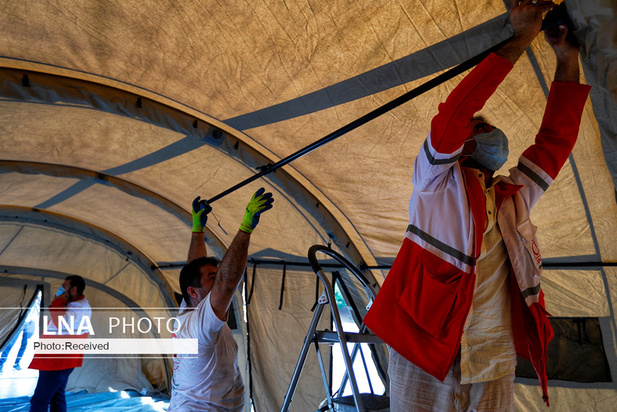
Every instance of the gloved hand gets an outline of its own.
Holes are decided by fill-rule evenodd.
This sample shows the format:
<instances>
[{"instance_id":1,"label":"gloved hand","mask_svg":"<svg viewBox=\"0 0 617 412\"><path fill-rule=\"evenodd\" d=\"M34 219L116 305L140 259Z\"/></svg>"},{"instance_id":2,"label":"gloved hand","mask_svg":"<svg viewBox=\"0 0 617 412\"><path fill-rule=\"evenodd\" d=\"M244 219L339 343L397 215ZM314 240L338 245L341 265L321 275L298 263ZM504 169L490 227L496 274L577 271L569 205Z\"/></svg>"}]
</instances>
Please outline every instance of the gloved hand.
<instances>
[{"instance_id":1,"label":"gloved hand","mask_svg":"<svg viewBox=\"0 0 617 412\"><path fill-rule=\"evenodd\" d=\"M192 232L204 232L207 220L207 215L212 211L212 207L205 200L201 200L200 195L193 200L192 207L192 215L193 225Z\"/></svg>"},{"instance_id":2,"label":"gloved hand","mask_svg":"<svg viewBox=\"0 0 617 412\"><path fill-rule=\"evenodd\" d=\"M260 188L253 196L247 205L244 218L240 226L240 230L251 234L259 222L261 213L272 208L272 204L274 200L271 192L265 193L265 188Z\"/></svg>"}]
</instances>

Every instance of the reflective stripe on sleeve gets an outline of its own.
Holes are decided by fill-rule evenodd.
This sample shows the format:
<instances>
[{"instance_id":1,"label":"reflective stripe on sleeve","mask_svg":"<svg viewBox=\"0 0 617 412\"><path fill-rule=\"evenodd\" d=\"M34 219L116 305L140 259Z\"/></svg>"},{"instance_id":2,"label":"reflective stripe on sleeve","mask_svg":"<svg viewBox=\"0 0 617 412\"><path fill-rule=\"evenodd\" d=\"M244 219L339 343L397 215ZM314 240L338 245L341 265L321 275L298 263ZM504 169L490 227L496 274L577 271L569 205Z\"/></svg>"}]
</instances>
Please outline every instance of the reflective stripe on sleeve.
<instances>
[{"instance_id":1,"label":"reflective stripe on sleeve","mask_svg":"<svg viewBox=\"0 0 617 412\"><path fill-rule=\"evenodd\" d=\"M428 140L425 140L423 147L430 164L433 165L447 164L456 162L461 156L462 152L450 158L444 159L437 159L431 154L429 146Z\"/></svg>"},{"instance_id":2,"label":"reflective stripe on sleeve","mask_svg":"<svg viewBox=\"0 0 617 412\"><path fill-rule=\"evenodd\" d=\"M523 162L519 162L517 166L517 170L518 169L533 181L540 187L545 191L548 189L549 185L550 184L543 179L530 168L522 163Z\"/></svg>"}]
</instances>

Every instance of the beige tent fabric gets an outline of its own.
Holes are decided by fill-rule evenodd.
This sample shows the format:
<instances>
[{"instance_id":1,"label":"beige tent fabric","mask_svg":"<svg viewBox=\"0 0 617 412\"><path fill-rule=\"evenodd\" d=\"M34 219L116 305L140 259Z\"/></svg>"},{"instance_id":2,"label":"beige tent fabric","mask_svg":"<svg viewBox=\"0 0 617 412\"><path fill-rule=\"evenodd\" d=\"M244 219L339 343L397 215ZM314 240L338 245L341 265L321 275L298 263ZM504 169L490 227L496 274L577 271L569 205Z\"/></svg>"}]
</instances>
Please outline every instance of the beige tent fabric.
<instances>
[{"instance_id":1,"label":"beige tent fabric","mask_svg":"<svg viewBox=\"0 0 617 412\"><path fill-rule=\"evenodd\" d=\"M311 271L296 271L291 268L286 271L285 290L281 309L279 310L282 273L278 269L257 268L253 295L248 308L248 315L250 320L252 364L254 382L259 382L259 387L254 387L254 394L256 405L276 405L280 408L289 384L313 315L311 309L315 302L315 287L316 277ZM290 410L295 411L311 410L326 398L315 350L311 346ZM321 345L322 357L328 370L330 349L329 345ZM330 313L324 313L319 329L330 329ZM273 379L274 376L285 377L280 379Z\"/></svg>"},{"instance_id":2,"label":"beige tent fabric","mask_svg":"<svg viewBox=\"0 0 617 412\"><path fill-rule=\"evenodd\" d=\"M577 37L582 44L581 49L583 64L589 83L593 88L591 95L595 114L602 138L602 146L606 163L614 182L617 182L617 125L614 114L617 109L617 49L617 20L615 16L617 12L617 5L609 0L589 2L577 0L567 3L570 8L572 20L577 28Z\"/></svg>"},{"instance_id":3,"label":"beige tent fabric","mask_svg":"<svg viewBox=\"0 0 617 412\"><path fill-rule=\"evenodd\" d=\"M119 2L31 1L5 0L0 9L0 265L20 275L78 273L104 285L140 305L173 305L172 291L178 291L178 270L185 261L190 235L190 204L195 195L210 198L254 175L258 166L276 162L510 36L507 14L508 1L304 1L291 2L259 0L157 2L129 0ZM206 234L210 255L222 257L237 230L247 201L261 185L274 192L275 208L264 215L252 238L250 258L304 263L311 244L330 244L360 267L392 263L405 233L413 161L429 131L430 118L462 75L214 203ZM614 189L616 156L615 24L617 11L611 0L566 0L582 43L582 65L586 82L594 87L585 111L578 142L568 163L532 213L546 264L585 262L596 266L547 269L545 287L548 308L556 316L600 316L609 363L616 373L615 270L600 263L616 261L617 208ZM248 314L252 336L250 345L256 410L278 410L310 320L314 286L308 272L290 270L286 311L277 311L281 267L257 268L260 275ZM555 64L551 49L538 37L482 111L511 138L511 158L504 169L516 165L516 157L532 142L539 126ZM568 410L570 404L614 403L617 392L613 383L601 389L575 385L557 388L551 404L558 410ZM307 408L321 397L321 381L313 369L295 403ZM522 409L543 408L532 382L516 386ZM163 388L164 373L153 365L154 388ZM388 270L366 271L380 284ZM133 388L143 389L143 377L134 377Z\"/></svg>"}]
</instances>

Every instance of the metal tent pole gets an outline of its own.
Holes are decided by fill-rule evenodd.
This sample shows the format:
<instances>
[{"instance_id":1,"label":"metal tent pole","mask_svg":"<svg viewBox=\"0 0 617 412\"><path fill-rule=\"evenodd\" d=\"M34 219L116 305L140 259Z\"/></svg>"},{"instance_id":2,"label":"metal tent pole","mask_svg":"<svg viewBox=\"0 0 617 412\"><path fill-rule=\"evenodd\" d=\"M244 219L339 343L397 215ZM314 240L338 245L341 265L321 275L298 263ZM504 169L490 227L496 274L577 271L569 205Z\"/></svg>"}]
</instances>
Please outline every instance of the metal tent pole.
<instances>
[{"instance_id":1,"label":"metal tent pole","mask_svg":"<svg viewBox=\"0 0 617 412\"><path fill-rule=\"evenodd\" d=\"M479 63L487 56L491 53L499 49L512 39L508 38L498 44L441 74L416 88L407 92L391 101L344 126L322 138L273 164L259 167L260 171L256 174L207 200L208 203L212 203L258 179L278 169L324 145L393 109L432 89L437 86L473 67Z\"/></svg>"}]
</instances>

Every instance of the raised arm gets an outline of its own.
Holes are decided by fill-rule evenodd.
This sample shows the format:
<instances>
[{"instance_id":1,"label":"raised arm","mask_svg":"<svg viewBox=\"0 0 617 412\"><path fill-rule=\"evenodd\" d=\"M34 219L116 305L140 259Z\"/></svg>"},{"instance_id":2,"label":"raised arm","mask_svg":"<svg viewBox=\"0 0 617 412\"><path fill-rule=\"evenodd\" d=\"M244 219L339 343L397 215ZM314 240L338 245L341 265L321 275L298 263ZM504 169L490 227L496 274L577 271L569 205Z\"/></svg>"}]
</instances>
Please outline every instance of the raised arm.
<instances>
[{"instance_id":1,"label":"raised arm","mask_svg":"<svg viewBox=\"0 0 617 412\"><path fill-rule=\"evenodd\" d=\"M192 215L193 225L190 244L187 259L187 263L199 257L207 257L207 251L204 234L207 221L207 216L212 210L211 206L206 201L201 201L199 196L193 200L192 207Z\"/></svg>"},{"instance_id":2,"label":"raised arm","mask_svg":"<svg viewBox=\"0 0 617 412\"><path fill-rule=\"evenodd\" d=\"M228 309L234 294L243 275L247 260L249 243L251 234L259 222L261 213L272 208L273 199L271 193L264 193L265 190L261 187L253 196L247 205L244 218L236 235L221 262L219 266L215 281L210 298L210 302L214 312L220 320L226 320Z\"/></svg>"},{"instance_id":3,"label":"raised arm","mask_svg":"<svg viewBox=\"0 0 617 412\"><path fill-rule=\"evenodd\" d=\"M560 26L558 31L545 33L545 38L555 52L557 63L554 81L551 86L542 123L534 144L523 153L523 157L538 165L553 179L555 178L566 161L575 144L578 134L584 106L590 90L590 86L579 84L579 78L578 47L571 44L566 40L567 30L566 26Z\"/></svg>"}]
</instances>

